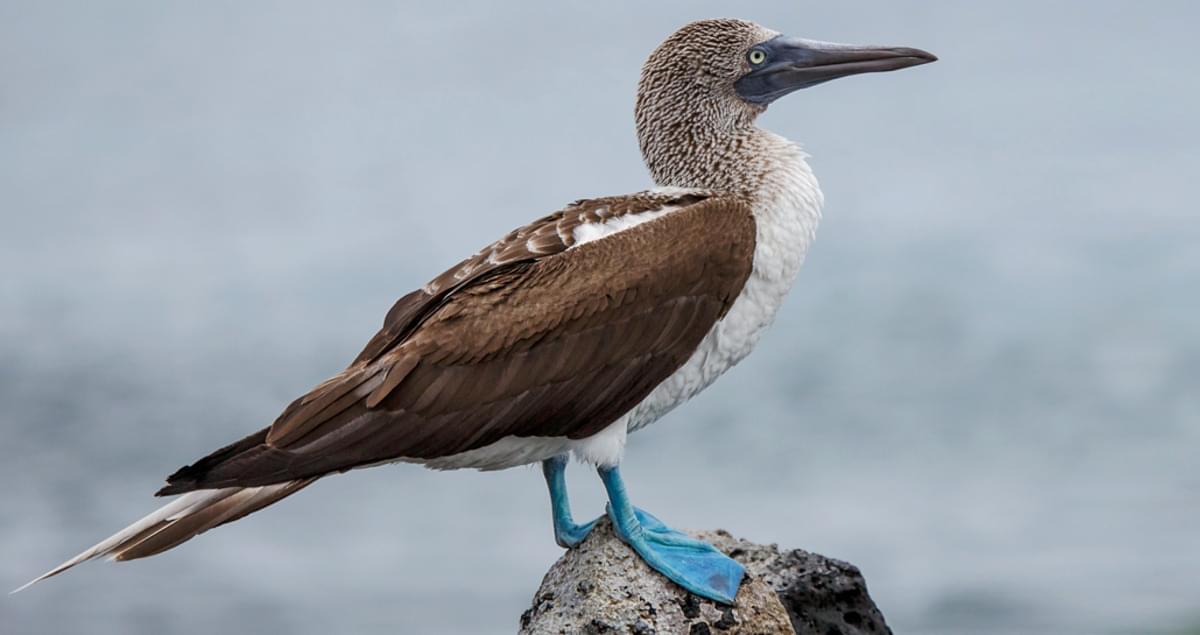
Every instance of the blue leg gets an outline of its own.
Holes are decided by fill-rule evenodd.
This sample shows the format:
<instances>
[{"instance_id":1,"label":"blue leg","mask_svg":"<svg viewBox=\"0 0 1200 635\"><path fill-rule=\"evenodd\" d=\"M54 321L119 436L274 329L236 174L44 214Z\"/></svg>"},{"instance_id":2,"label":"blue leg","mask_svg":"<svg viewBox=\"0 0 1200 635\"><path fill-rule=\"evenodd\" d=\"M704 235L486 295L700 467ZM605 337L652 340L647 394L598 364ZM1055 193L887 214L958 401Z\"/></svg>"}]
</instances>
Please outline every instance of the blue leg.
<instances>
[{"instance_id":1,"label":"blue leg","mask_svg":"<svg viewBox=\"0 0 1200 635\"><path fill-rule=\"evenodd\" d=\"M619 537L638 553L647 564L683 588L697 595L726 604L732 604L744 574L742 566L712 546L668 527L652 515L634 508L629 499L617 467L606 468L602 467L598 470L609 497L608 513Z\"/></svg>"},{"instance_id":2,"label":"blue leg","mask_svg":"<svg viewBox=\"0 0 1200 635\"><path fill-rule=\"evenodd\" d=\"M575 523L571 512L565 480L565 470L567 463L567 458L564 454L542 462L543 472L550 493L554 528L556 543L563 547L568 548L575 546L585 538L592 528L595 521L580 525Z\"/></svg>"}]
</instances>

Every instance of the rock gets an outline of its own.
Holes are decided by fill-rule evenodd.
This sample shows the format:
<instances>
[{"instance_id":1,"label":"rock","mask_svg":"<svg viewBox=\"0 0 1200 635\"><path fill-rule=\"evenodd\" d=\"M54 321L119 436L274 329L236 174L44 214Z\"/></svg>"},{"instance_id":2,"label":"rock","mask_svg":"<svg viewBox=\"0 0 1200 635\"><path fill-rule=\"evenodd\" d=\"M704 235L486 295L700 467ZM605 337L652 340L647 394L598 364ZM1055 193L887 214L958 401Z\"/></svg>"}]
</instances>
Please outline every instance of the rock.
<instances>
[{"instance_id":1,"label":"rock","mask_svg":"<svg viewBox=\"0 0 1200 635\"><path fill-rule=\"evenodd\" d=\"M769 635L792 632L789 617L774 590L761 579L748 577L740 589L733 609L690 594L652 570L628 547L616 537L608 520L603 518L580 546L570 550L551 567L534 598L533 606L521 616L521 634L622 634L655 635L686 634Z\"/></svg>"},{"instance_id":2,"label":"rock","mask_svg":"<svg viewBox=\"0 0 1200 635\"><path fill-rule=\"evenodd\" d=\"M882 616L868 596L862 576L852 565L799 550L781 552L776 545L767 546L736 539L722 530L692 534L713 544L745 565L748 572L732 608L690 594L652 570L615 536L607 519L602 519L584 542L561 557L546 574L529 610L520 617L520 634L532 634L735 635L828 635L891 634Z\"/></svg>"},{"instance_id":3,"label":"rock","mask_svg":"<svg viewBox=\"0 0 1200 635\"><path fill-rule=\"evenodd\" d=\"M765 582L774 589L790 617L792 627L798 635L890 635L891 631L880 611L868 594L865 581L858 568L849 563L798 549L781 551L777 545L762 545L734 538L724 531L719 530L712 532L697 532L695 536L712 544L743 564L747 571Z\"/></svg>"}]
</instances>

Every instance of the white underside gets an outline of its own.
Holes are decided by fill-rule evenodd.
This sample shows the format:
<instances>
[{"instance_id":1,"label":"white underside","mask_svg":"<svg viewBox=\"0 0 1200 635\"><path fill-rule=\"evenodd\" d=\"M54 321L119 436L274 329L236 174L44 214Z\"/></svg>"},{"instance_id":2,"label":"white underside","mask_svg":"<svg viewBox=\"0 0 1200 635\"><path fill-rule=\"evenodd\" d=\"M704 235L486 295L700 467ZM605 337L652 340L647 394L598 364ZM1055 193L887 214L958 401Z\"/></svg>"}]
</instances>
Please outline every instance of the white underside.
<instances>
[{"instance_id":1,"label":"white underside","mask_svg":"<svg viewBox=\"0 0 1200 635\"><path fill-rule=\"evenodd\" d=\"M782 167L776 169L758 193L755 215L757 233L752 273L728 313L714 325L689 360L632 410L596 435L577 441L563 437L506 437L485 447L428 461L415 461L435 469L470 468L492 470L532 463L570 452L583 462L600 465L614 465L620 462L627 434L651 424L704 389L751 352L766 329L773 321L802 264L817 229L823 197L799 147L778 136ZM669 213L665 210L640 215L631 222L608 222L577 228L576 237L595 241Z\"/></svg>"},{"instance_id":2,"label":"white underside","mask_svg":"<svg viewBox=\"0 0 1200 635\"><path fill-rule=\"evenodd\" d=\"M627 436L629 415L625 415L593 436L582 439L570 439L566 437L526 437L508 436L484 447L436 459L405 461L420 463L432 469L446 470L469 468L483 470L498 470L533 463L564 454L572 454L580 461L597 465L614 465L620 462Z\"/></svg>"}]
</instances>

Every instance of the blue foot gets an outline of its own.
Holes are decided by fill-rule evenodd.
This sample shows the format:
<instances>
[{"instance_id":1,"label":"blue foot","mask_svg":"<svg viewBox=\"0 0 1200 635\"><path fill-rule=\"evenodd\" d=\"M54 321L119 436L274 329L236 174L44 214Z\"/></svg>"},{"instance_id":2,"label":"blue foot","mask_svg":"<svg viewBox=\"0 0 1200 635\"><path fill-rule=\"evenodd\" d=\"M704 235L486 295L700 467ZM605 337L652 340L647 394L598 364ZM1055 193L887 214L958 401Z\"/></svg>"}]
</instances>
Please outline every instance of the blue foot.
<instances>
[{"instance_id":1,"label":"blue foot","mask_svg":"<svg viewBox=\"0 0 1200 635\"><path fill-rule=\"evenodd\" d=\"M551 497L553 523L556 543L565 548L574 547L584 540L595 524L594 520L584 524L578 524L574 522L570 508L565 481L565 469L568 459L564 456L559 456L543 461L543 471Z\"/></svg>"},{"instance_id":2,"label":"blue foot","mask_svg":"<svg viewBox=\"0 0 1200 635\"><path fill-rule=\"evenodd\" d=\"M609 494L610 501L607 510L618 536L632 548L648 565L691 593L725 604L733 604L744 573L743 567L711 545L688 536L665 525L651 514L635 508L630 504L618 471L614 468L600 468L601 477Z\"/></svg>"},{"instance_id":3,"label":"blue foot","mask_svg":"<svg viewBox=\"0 0 1200 635\"><path fill-rule=\"evenodd\" d=\"M584 540L590 532L594 526L596 521L594 520L584 524L571 523L569 524L555 524L555 540L558 545L565 548L573 548Z\"/></svg>"}]
</instances>

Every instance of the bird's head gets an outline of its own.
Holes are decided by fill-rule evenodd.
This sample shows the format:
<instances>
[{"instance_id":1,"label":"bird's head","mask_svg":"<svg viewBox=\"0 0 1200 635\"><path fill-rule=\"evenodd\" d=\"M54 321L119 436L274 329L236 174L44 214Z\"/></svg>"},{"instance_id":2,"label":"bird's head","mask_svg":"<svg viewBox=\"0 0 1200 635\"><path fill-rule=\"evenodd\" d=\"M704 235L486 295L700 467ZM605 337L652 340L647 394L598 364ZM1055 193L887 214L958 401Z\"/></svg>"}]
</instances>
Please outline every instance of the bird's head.
<instances>
[{"instance_id":1,"label":"bird's head","mask_svg":"<svg viewBox=\"0 0 1200 635\"><path fill-rule=\"evenodd\" d=\"M686 24L660 44L644 64L637 97L636 116L639 138L646 161L655 171L654 155L685 143L700 147L708 140L752 128L754 120L775 100L794 91L848 75L896 70L937 60L934 55L915 48L846 45L788 37L748 21L733 19L709 19Z\"/></svg>"}]
</instances>

